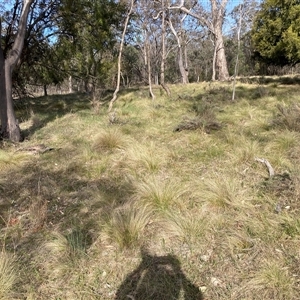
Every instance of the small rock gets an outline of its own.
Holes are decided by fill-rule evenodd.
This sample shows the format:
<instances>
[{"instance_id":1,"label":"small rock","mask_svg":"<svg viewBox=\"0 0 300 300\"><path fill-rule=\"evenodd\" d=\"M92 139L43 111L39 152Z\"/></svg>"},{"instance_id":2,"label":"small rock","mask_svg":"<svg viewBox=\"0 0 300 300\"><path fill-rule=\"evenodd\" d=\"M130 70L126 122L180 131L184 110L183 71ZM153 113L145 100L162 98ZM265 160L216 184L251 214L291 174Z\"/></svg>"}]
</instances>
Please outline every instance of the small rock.
<instances>
[{"instance_id":1,"label":"small rock","mask_svg":"<svg viewBox=\"0 0 300 300\"><path fill-rule=\"evenodd\" d=\"M219 279L215 277L211 277L211 284L216 287L225 287L225 284Z\"/></svg>"}]
</instances>

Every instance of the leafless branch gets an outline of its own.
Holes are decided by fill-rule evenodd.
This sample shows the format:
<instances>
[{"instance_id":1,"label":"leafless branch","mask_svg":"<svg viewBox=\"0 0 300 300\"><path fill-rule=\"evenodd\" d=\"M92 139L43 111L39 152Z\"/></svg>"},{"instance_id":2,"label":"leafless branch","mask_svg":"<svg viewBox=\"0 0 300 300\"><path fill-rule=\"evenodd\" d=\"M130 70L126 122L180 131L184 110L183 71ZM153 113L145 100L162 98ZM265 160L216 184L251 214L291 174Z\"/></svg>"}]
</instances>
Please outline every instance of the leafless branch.
<instances>
[{"instance_id":1,"label":"leafless branch","mask_svg":"<svg viewBox=\"0 0 300 300\"><path fill-rule=\"evenodd\" d=\"M264 164L265 164L265 165L267 168L269 172L269 177L271 177L275 175L274 169L273 168L267 159L261 158L255 158L255 160Z\"/></svg>"}]
</instances>

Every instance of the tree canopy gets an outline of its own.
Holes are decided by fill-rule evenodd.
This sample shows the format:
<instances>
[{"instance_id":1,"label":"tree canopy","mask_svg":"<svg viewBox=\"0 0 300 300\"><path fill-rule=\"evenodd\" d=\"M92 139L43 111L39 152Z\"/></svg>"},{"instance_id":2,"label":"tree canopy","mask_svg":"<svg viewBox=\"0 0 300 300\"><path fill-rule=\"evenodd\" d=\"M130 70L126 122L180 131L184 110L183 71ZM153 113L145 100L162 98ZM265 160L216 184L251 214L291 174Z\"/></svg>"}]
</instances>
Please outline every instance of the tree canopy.
<instances>
[{"instance_id":1,"label":"tree canopy","mask_svg":"<svg viewBox=\"0 0 300 300\"><path fill-rule=\"evenodd\" d=\"M260 9L256 16L252 30L252 38L255 55L267 63L271 63L275 65L286 65L291 64L293 65L300 62L300 0L265 0L261 5Z\"/></svg>"}]
</instances>

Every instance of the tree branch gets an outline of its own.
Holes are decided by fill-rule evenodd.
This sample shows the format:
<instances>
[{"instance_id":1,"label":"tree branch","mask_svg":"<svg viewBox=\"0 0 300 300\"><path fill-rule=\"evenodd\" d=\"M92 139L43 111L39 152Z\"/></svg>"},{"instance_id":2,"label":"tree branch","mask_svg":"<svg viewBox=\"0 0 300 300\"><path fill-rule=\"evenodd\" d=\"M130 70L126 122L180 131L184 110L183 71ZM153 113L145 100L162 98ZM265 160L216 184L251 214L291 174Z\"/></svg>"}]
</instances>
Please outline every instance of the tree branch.
<instances>
[{"instance_id":1,"label":"tree branch","mask_svg":"<svg viewBox=\"0 0 300 300\"><path fill-rule=\"evenodd\" d=\"M273 168L267 159L261 158L255 158L255 160L264 164L265 164L265 165L267 168L269 172L269 177L271 177L275 175L274 169Z\"/></svg>"},{"instance_id":2,"label":"tree branch","mask_svg":"<svg viewBox=\"0 0 300 300\"><path fill-rule=\"evenodd\" d=\"M21 54L22 49L24 44L24 39L26 28L28 15L30 10L30 7L34 0L24 0L23 2L23 6L21 14L17 32L14 44L8 56L8 61L12 68L14 67L14 66L18 60Z\"/></svg>"},{"instance_id":3,"label":"tree branch","mask_svg":"<svg viewBox=\"0 0 300 300\"><path fill-rule=\"evenodd\" d=\"M213 24L203 17L202 16L191 11L191 9L186 9L188 8L184 7L184 0L181 0L181 2L179 6L169 6L168 9L170 10L174 9L178 9L187 14L199 20L199 21L201 25L207 27L214 35L214 29ZM224 0L222 1L226 1L228 0Z\"/></svg>"}]
</instances>

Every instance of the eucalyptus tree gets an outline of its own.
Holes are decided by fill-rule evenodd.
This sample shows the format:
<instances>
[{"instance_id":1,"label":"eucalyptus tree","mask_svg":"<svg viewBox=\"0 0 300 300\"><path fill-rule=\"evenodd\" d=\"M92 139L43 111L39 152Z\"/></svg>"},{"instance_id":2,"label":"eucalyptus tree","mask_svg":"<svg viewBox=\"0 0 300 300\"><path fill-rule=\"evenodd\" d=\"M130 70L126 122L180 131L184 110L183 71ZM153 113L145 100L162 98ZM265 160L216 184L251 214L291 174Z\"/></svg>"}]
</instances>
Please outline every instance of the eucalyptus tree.
<instances>
[{"instance_id":1,"label":"eucalyptus tree","mask_svg":"<svg viewBox=\"0 0 300 300\"><path fill-rule=\"evenodd\" d=\"M233 87L232 100L235 100L235 96L236 78L239 72L239 63L241 54L241 41L244 36L250 31L256 9L258 5L256 1L252 0L244 0L232 10L231 15L236 25L234 29L235 34L237 42L237 46L235 63L234 70L234 76Z\"/></svg>"},{"instance_id":2,"label":"eucalyptus tree","mask_svg":"<svg viewBox=\"0 0 300 300\"><path fill-rule=\"evenodd\" d=\"M136 36L135 43L140 50L143 57L144 67L143 75L144 81L148 83L149 89L149 93L150 97L154 100L155 96L153 92L153 81L158 82L158 75L160 68L159 64L160 60L161 43L160 42L160 34L159 30L160 26L159 21L154 18L157 13L155 5L157 5L157 3L153 1L141 0L136 3L135 17L136 16L134 23L136 27Z\"/></svg>"},{"instance_id":3,"label":"eucalyptus tree","mask_svg":"<svg viewBox=\"0 0 300 300\"><path fill-rule=\"evenodd\" d=\"M154 19L155 20L160 19L161 21L160 29L161 35L160 33L161 39L161 50L160 75L160 81L159 79L160 84L167 93L169 97L171 94L170 90L166 84L165 81L166 57L167 59L167 17L168 13L167 9L168 5L167 0L156 0L156 3L158 3L158 8L157 6L158 11L157 15L153 17Z\"/></svg>"},{"instance_id":4,"label":"eucalyptus tree","mask_svg":"<svg viewBox=\"0 0 300 300\"><path fill-rule=\"evenodd\" d=\"M187 53L186 49L187 45L186 35L184 29L184 20L186 19L187 15L187 14L182 15L184 16L179 16L179 19L177 23L179 25L177 31L173 25L173 21L171 16L168 17L168 24L172 32L173 33L177 43L178 55L178 64L181 76L181 82L186 85L189 81L188 76L188 72Z\"/></svg>"},{"instance_id":5,"label":"eucalyptus tree","mask_svg":"<svg viewBox=\"0 0 300 300\"><path fill-rule=\"evenodd\" d=\"M190 15L198 20L202 26L206 27L209 30L213 37L214 49L213 70L216 66L217 75L219 80L223 81L229 79L229 74L227 65L223 35L223 26L225 18L226 8L228 0L210 0L210 10L200 1L190 1L180 0L180 4L179 1L173 1L169 7L169 9L176 9ZM216 80L214 76L215 72L213 72L213 76L212 80Z\"/></svg>"},{"instance_id":6,"label":"eucalyptus tree","mask_svg":"<svg viewBox=\"0 0 300 300\"><path fill-rule=\"evenodd\" d=\"M1 42L0 53L0 108L1 130L1 137L4 137L18 143L21 139L21 134L18 122L14 111L12 95L12 77L13 71L20 58L24 44L24 40L26 33L27 20L33 0L23 0L22 7L19 1L16 1L14 6L12 18L8 28L3 29L11 34L4 37L2 37L2 25L3 17L1 18L0 23Z\"/></svg>"},{"instance_id":7,"label":"eucalyptus tree","mask_svg":"<svg viewBox=\"0 0 300 300\"><path fill-rule=\"evenodd\" d=\"M112 109L113 103L116 101L118 92L119 92L120 87L121 73L121 66L123 50L125 39L126 32L127 30L128 24L130 20L131 15L133 11L134 5L134 0L130 0L128 12L127 11L126 17L124 22L124 26L120 43L119 51L118 56L117 69L118 67L117 74L117 81L116 88L114 92L113 97L110 102L108 111L110 112Z\"/></svg>"},{"instance_id":8,"label":"eucalyptus tree","mask_svg":"<svg viewBox=\"0 0 300 300\"><path fill-rule=\"evenodd\" d=\"M12 0L13 6L1 6L0 82L0 103L1 137L17 142L22 139L20 129L15 115L12 96L13 82L20 82L23 86L33 81L46 85L59 82L67 77L74 74L81 78L91 81L93 85L100 80L105 80L108 72L113 64L112 59L114 57L112 51L116 41L116 33L118 29L120 16L123 12L121 4L111 0ZM60 72L63 66L65 72Z\"/></svg>"},{"instance_id":9,"label":"eucalyptus tree","mask_svg":"<svg viewBox=\"0 0 300 300\"><path fill-rule=\"evenodd\" d=\"M62 4L61 0L13 0L8 2L1 10L1 36L0 59L0 109L1 131L1 137L17 142L22 140L21 132L15 114L12 94L15 87L24 88L29 82L38 82L42 83L59 80L56 73L57 67L53 65L52 54L52 49L51 44L55 35L61 33L57 24L61 21L60 10Z\"/></svg>"}]
</instances>

